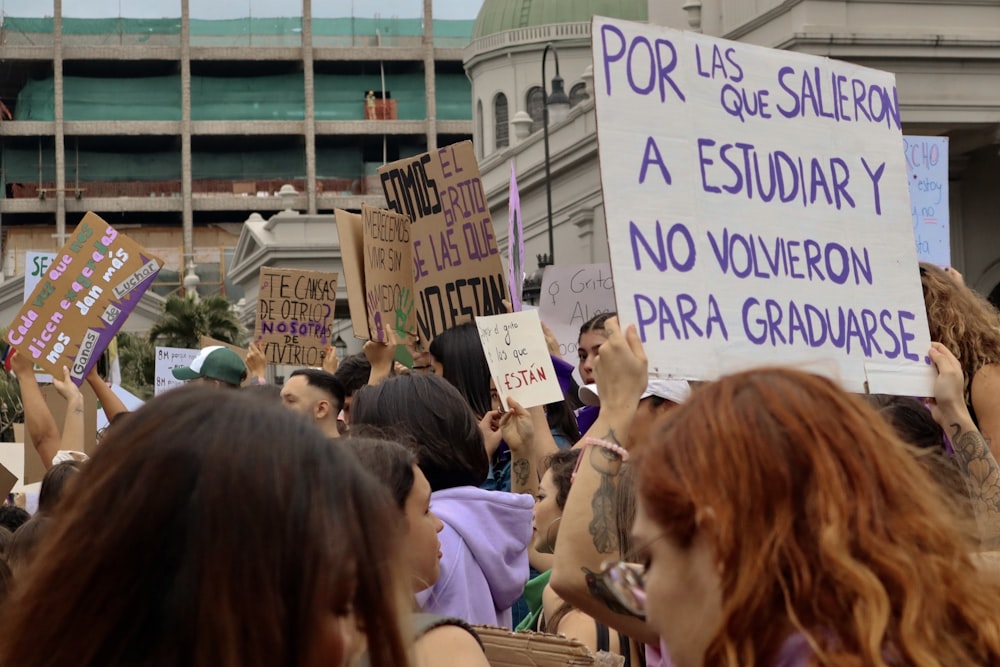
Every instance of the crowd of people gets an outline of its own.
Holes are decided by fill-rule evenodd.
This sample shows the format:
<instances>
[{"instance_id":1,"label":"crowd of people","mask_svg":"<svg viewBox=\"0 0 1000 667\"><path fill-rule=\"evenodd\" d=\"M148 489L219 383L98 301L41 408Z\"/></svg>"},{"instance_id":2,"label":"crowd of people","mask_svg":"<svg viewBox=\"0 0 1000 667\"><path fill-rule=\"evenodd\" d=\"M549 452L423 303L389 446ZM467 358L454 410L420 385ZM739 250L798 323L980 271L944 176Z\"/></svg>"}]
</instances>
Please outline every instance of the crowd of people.
<instances>
[{"instance_id":1,"label":"crowd of people","mask_svg":"<svg viewBox=\"0 0 1000 667\"><path fill-rule=\"evenodd\" d=\"M994 442L1000 429L1000 313L952 272L920 265L937 377L932 397L856 396L829 380L794 368L764 367L701 383L650 376L639 335L608 312L582 325L577 342L581 387L545 330L565 400L542 406L500 405L474 325L458 326L413 351L413 367L400 366L393 346L367 341L363 352L341 360L329 349L322 368L295 370L280 387L268 384L263 352L251 343L244 357L225 347L209 347L174 375L189 382L129 413L95 372L86 377L111 422L90 457L81 454L85 434L81 393L66 374L52 382L68 406L62 425L52 417L28 359L13 355L31 440L47 468L36 515L5 504L0 512L0 665L263 665L476 666L489 664L479 626L563 634L622 665L805 667L1000 665L1000 571L991 552L1000 545L1000 474Z\"/></svg>"}]
</instances>

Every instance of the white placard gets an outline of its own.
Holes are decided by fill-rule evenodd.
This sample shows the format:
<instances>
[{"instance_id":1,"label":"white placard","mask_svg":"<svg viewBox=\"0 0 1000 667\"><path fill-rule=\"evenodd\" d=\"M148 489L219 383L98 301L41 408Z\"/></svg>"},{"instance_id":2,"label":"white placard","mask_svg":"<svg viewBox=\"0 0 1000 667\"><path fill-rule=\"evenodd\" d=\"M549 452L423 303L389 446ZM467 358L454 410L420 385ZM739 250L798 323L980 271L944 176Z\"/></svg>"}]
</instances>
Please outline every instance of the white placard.
<instances>
[{"instance_id":1,"label":"white placard","mask_svg":"<svg viewBox=\"0 0 1000 667\"><path fill-rule=\"evenodd\" d=\"M506 314L476 317L475 320L494 383L502 404L506 410L508 395L526 408L561 401L564 397L548 351L537 310L524 310Z\"/></svg>"},{"instance_id":2,"label":"white placard","mask_svg":"<svg viewBox=\"0 0 1000 667\"><path fill-rule=\"evenodd\" d=\"M50 252L26 251L25 257L24 295L23 301L27 302L40 281L57 254Z\"/></svg>"},{"instance_id":3,"label":"white placard","mask_svg":"<svg viewBox=\"0 0 1000 667\"><path fill-rule=\"evenodd\" d=\"M188 366L195 357L199 354L200 350L195 350L183 348L165 347L156 347L154 395L158 395L172 388L183 385L184 381L174 378L171 372L174 368Z\"/></svg>"},{"instance_id":4,"label":"white placard","mask_svg":"<svg viewBox=\"0 0 1000 667\"><path fill-rule=\"evenodd\" d=\"M24 302L27 302L37 285L39 283L55 257L57 253L49 252L27 251L25 255ZM52 376L36 365L36 380L40 383L52 383Z\"/></svg>"},{"instance_id":5,"label":"white placard","mask_svg":"<svg viewBox=\"0 0 1000 667\"><path fill-rule=\"evenodd\" d=\"M767 364L798 365L826 374L850 390L929 396L934 376L928 357L929 337L916 262L896 87L893 75L837 61L624 21L596 18L593 31L596 108L605 209L618 312L623 322L636 324L645 343L652 375L709 381L730 372Z\"/></svg>"},{"instance_id":6,"label":"white placard","mask_svg":"<svg viewBox=\"0 0 1000 667\"><path fill-rule=\"evenodd\" d=\"M582 325L595 316L615 310L614 287L610 266L607 262L594 264L547 266L544 271L539 300L539 310L542 321L549 327L560 346L560 358L575 367L579 365L578 346L579 332ZM574 372L577 382L581 382L577 368Z\"/></svg>"},{"instance_id":7,"label":"white placard","mask_svg":"<svg viewBox=\"0 0 1000 667\"><path fill-rule=\"evenodd\" d=\"M944 267L951 266L949 197L948 169L949 165L949 137L913 136L906 135L904 141L913 228L918 260Z\"/></svg>"}]
</instances>

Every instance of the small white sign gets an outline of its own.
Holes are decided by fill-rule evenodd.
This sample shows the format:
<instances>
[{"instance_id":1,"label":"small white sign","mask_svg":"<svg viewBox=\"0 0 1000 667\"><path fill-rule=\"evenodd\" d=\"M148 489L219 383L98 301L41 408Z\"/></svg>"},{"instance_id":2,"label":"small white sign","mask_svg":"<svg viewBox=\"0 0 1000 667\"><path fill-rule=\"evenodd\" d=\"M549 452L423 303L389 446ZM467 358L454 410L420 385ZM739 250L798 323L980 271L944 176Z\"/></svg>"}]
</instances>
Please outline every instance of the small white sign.
<instances>
[{"instance_id":1,"label":"small white sign","mask_svg":"<svg viewBox=\"0 0 1000 667\"><path fill-rule=\"evenodd\" d=\"M184 381L174 378L171 371L175 368L188 366L195 357L199 354L200 350L169 347L156 347L154 395L158 395L172 388L183 385Z\"/></svg>"},{"instance_id":2,"label":"small white sign","mask_svg":"<svg viewBox=\"0 0 1000 667\"><path fill-rule=\"evenodd\" d=\"M474 318L495 386L505 409L508 395L526 408L561 401L564 397L549 354L537 310L527 310L518 312Z\"/></svg>"},{"instance_id":3,"label":"small white sign","mask_svg":"<svg viewBox=\"0 0 1000 667\"><path fill-rule=\"evenodd\" d=\"M560 345L560 357L575 368L579 365L578 344L580 327L596 315L615 311L614 285L610 266L607 262L594 264L549 266L545 268L539 299L539 310L542 321L546 324ZM577 382L581 382L577 368L574 372Z\"/></svg>"},{"instance_id":4,"label":"small white sign","mask_svg":"<svg viewBox=\"0 0 1000 667\"><path fill-rule=\"evenodd\" d=\"M949 191L948 171L949 165L949 138L933 136L904 136L904 142L914 235L918 260L942 267L951 266L950 238Z\"/></svg>"},{"instance_id":5,"label":"small white sign","mask_svg":"<svg viewBox=\"0 0 1000 667\"><path fill-rule=\"evenodd\" d=\"M27 251L25 254L25 270L23 300L27 302L29 298L55 258L56 253L50 252Z\"/></svg>"}]
</instances>

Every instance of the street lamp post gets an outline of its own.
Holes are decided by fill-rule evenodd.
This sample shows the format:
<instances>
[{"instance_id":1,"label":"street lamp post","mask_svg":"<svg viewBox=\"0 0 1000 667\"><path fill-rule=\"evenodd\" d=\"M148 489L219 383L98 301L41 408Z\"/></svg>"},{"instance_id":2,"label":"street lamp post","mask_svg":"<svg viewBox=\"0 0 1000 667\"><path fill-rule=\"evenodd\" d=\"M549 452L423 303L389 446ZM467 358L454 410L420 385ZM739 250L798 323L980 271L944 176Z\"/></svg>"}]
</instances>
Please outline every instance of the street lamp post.
<instances>
[{"instance_id":1,"label":"street lamp post","mask_svg":"<svg viewBox=\"0 0 1000 667\"><path fill-rule=\"evenodd\" d=\"M547 210L547 225L549 252L546 258L545 265L554 264L554 239L550 166L549 127L549 110L550 104L562 120L569 109L571 103L565 93L563 82L559 72L558 51L552 43L548 43L543 50L542 71L543 101L543 120L545 183ZM550 49L555 60L555 74L551 83L551 95L545 91L546 80L546 62ZM540 256L539 261L540 268L544 268Z\"/></svg>"}]
</instances>

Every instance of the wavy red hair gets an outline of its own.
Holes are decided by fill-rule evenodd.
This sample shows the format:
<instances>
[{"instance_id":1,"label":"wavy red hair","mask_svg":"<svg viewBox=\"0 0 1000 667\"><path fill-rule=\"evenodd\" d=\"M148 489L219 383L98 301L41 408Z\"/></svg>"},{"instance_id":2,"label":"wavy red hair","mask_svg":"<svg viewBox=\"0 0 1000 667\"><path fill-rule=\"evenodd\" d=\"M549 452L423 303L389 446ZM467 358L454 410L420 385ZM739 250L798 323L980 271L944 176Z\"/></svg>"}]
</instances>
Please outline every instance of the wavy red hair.
<instances>
[{"instance_id":1,"label":"wavy red hair","mask_svg":"<svg viewBox=\"0 0 1000 667\"><path fill-rule=\"evenodd\" d=\"M791 627L805 634L824 667L1000 665L1000 577L975 570L970 555L974 549L936 486L876 412L857 397L846 394L828 380L794 370L774 368L735 374L699 389L686 404L672 411L639 453L638 490L649 516L685 547L695 537L699 513L710 508L714 515L712 534L722 579L722 624L706 651L705 664L738 667L770 664Z\"/></svg>"}]
</instances>

